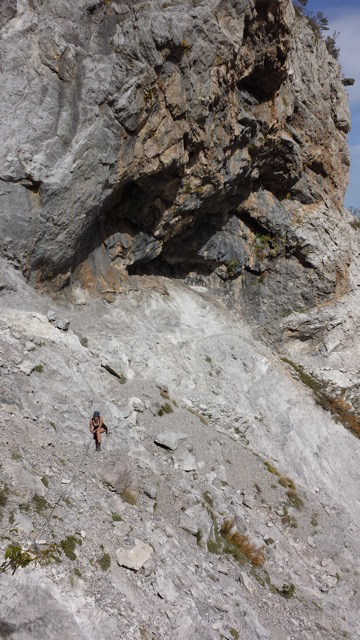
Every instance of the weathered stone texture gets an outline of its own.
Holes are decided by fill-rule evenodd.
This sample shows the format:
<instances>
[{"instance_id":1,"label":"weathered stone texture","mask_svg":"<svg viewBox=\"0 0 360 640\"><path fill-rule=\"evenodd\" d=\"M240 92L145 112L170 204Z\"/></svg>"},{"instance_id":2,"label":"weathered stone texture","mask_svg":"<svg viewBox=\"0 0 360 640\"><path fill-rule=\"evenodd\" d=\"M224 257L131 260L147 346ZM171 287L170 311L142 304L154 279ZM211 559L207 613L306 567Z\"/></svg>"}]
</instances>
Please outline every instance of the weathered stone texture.
<instances>
[{"instance_id":1,"label":"weathered stone texture","mask_svg":"<svg viewBox=\"0 0 360 640\"><path fill-rule=\"evenodd\" d=\"M348 290L348 223L341 210L349 163L346 135L350 126L346 94L342 86L340 68L303 19L296 17L290 0L211 0L207 2L127 2L123 0L29 1L6 1L0 12L2 73L0 192L0 239L2 254L16 261L34 282L52 281L55 286L79 282L107 293L117 289L126 269L174 270L205 276L216 271L223 281L244 274L238 281L252 315L266 320L284 312L287 296L297 309ZM285 290L284 301L279 305L277 291Z\"/></svg>"}]
</instances>

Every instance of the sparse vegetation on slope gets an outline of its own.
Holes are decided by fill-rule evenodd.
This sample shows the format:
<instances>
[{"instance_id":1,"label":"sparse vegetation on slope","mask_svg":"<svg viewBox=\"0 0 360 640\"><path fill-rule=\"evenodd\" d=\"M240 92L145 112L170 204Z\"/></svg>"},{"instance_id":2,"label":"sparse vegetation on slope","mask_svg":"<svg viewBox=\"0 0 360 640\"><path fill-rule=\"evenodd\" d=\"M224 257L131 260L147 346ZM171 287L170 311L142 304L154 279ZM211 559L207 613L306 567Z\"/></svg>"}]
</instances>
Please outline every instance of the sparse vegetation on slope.
<instances>
[{"instance_id":1,"label":"sparse vegetation on slope","mask_svg":"<svg viewBox=\"0 0 360 640\"><path fill-rule=\"evenodd\" d=\"M302 383L311 389L314 394L316 402L327 411L331 413L337 422L340 422L356 436L360 438L360 418L356 411L350 402L346 400L343 394L331 396L324 383L318 380L313 376L309 375L300 364L297 364L288 358L283 357L282 361L291 366L298 375Z\"/></svg>"}]
</instances>

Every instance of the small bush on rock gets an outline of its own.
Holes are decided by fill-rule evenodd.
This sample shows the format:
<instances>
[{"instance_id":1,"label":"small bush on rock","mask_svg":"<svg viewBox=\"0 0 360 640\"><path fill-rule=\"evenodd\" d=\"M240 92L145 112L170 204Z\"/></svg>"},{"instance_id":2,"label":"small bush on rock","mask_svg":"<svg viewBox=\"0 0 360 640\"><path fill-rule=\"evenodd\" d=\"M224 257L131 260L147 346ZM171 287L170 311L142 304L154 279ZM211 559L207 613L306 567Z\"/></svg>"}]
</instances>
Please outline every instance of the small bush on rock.
<instances>
[{"instance_id":1,"label":"small bush on rock","mask_svg":"<svg viewBox=\"0 0 360 640\"><path fill-rule=\"evenodd\" d=\"M294 584L285 584L279 589L278 587L277 591L280 595L287 599L294 597L295 592L295 588Z\"/></svg>"},{"instance_id":2,"label":"small bush on rock","mask_svg":"<svg viewBox=\"0 0 360 640\"><path fill-rule=\"evenodd\" d=\"M268 461L264 461L264 464L267 469L269 472L270 473L279 477L281 477L281 476L280 472L276 469L276 467L269 462Z\"/></svg>"},{"instance_id":3,"label":"small bush on rock","mask_svg":"<svg viewBox=\"0 0 360 640\"><path fill-rule=\"evenodd\" d=\"M234 520L225 520L220 530L220 533L228 544L224 546L224 552L232 555L241 563L248 561L254 566L262 566L265 561L265 557L263 551L252 544L246 535L241 534L237 531L232 531L234 524Z\"/></svg>"},{"instance_id":4,"label":"small bush on rock","mask_svg":"<svg viewBox=\"0 0 360 640\"><path fill-rule=\"evenodd\" d=\"M213 521L214 531L214 540L208 539L207 546L209 552L217 554L223 553L231 555L241 564L249 562L255 567L259 567L263 565L265 561L265 557L263 550L253 545L245 534L241 534L236 530L234 530L234 519L225 519L219 529L213 512L209 510L211 516Z\"/></svg>"},{"instance_id":5,"label":"small bush on rock","mask_svg":"<svg viewBox=\"0 0 360 640\"><path fill-rule=\"evenodd\" d=\"M290 489L287 493L287 495L290 505L297 509L299 511L303 508L304 504L302 499L298 494L295 489Z\"/></svg>"},{"instance_id":6,"label":"small bush on rock","mask_svg":"<svg viewBox=\"0 0 360 640\"><path fill-rule=\"evenodd\" d=\"M165 414L169 414L173 412L173 409L169 403L167 402L162 405L158 413L159 416L163 416Z\"/></svg>"},{"instance_id":7,"label":"small bush on rock","mask_svg":"<svg viewBox=\"0 0 360 640\"><path fill-rule=\"evenodd\" d=\"M35 510L38 515L42 515L45 510L49 508L50 508L50 504L48 502L43 496L35 495L33 499L32 498L32 503Z\"/></svg>"},{"instance_id":8,"label":"small bush on rock","mask_svg":"<svg viewBox=\"0 0 360 640\"><path fill-rule=\"evenodd\" d=\"M60 546L62 550L65 554L70 560L74 561L78 558L77 557L75 553L76 546L82 544L82 540L73 535L74 536L68 536L60 542Z\"/></svg>"},{"instance_id":9,"label":"small bush on rock","mask_svg":"<svg viewBox=\"0 0 360 640\"><path fill-rule=\"evenodd\" d=\"M111 559L109 554L108 553L104 553L97 561L98 564L103 571L107 571L110 568L111 564Z\"/></svg>"},{"instance_id":10,"label":"small bush on rock","mask_svg":"<svg viewBox=\"0 0 360 640\"><path fill-rule=\"evenodd\" d=\"M61 549L58 544L54 543L44 546L41 549L31 548L27 550L22 548L21 544L17 543L12 543L6 548L4 556L4 561L0 566L0 573L4 573L10 570L14 574L18 568L24 568L33 563L42 565L46 565L53 561L60 562Z\"/></svg>"},{"instance_id":11,"label":"small bush on rock","mask_svg":"<svg viewBox=\"0 0 360 640\"><path fill-rule=\"evenodd\" d=\"M288 488L294 491L295 491L295 485L293 481L289 478L284 476L280 476L278 482L280 485L286 488Z\"/></svg>"},{"instance_id":12,"label":"small bush on rock","mask_svg":"<svg viewBox=\"0 0 360 640\"><path fill-rule=\"evenodd\" d=\"M8 499L8 495L9 491L7 486L4 483L2 491L1 489L0 492L0 520L3 516L3 514L2 509L6 506Z\"/></svg>"},{"instance_id":13,"label":"small bush on rock","mask_svg":"<svg viewBox=\"0 0 360 640\"><path fill-rule=\"evenodd\" d=\"M122 521L122 519L121 515L120 515L116 513L112 513L112 519L114 522L118 522Z\"/></svg>"}]
</instances>

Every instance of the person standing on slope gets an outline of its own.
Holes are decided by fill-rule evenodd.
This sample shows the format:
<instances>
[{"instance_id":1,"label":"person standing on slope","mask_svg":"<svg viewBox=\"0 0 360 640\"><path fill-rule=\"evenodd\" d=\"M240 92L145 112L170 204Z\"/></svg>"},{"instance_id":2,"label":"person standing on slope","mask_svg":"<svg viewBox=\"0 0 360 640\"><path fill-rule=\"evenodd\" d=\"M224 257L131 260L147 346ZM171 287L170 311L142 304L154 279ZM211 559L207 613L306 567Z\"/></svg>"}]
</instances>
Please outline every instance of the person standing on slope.
<instances>
[{"instance_id":1,"label":"person standing on slope","mask_svg":"<svg viewBox=\"0 0 360 640\"><path fill-rule=\"evenodd\" d=\"M94 411L92 418L90 420L89 429L90 427L90 432L94 434L94 438L96 441L96 451L101 451L101 434L109 431L104 423L104 422L102 417L98 411Z\"/></svg>"}]
</instances>

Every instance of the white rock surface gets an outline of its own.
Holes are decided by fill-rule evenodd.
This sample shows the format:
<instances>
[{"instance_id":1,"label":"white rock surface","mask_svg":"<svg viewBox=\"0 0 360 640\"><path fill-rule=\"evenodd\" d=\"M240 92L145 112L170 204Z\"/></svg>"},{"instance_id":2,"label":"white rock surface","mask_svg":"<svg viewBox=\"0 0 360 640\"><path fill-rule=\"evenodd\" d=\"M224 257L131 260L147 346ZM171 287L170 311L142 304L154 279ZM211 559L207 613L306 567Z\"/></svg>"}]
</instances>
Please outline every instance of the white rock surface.
<instances>
[{"instance_id":1,"label":"white rock surface","mask_svg":"<svg viewBox=\"0 0 360 640\"><path fill-rule=\"evenodd\" d=\"M137 540L135 542L135 546L131 548L118 548L116 552L116 558L119 565L135 571L139 571L143 566L150 558L153 552L153 548L147 544L141 541Z\"/></svg>"},{"instance_id":2,"label":"white rock surface","mask_svg":"<svg viewBox=\"0 0 360 640\"><path fill-rule=\"evenodd\" d=\"M180 444L187 440L188 436L186 433L175 432L170 430L168 431L159 433L155 439L155 443L163 447L174 451L178 448Z\"/></svg>"}]
</instances>

